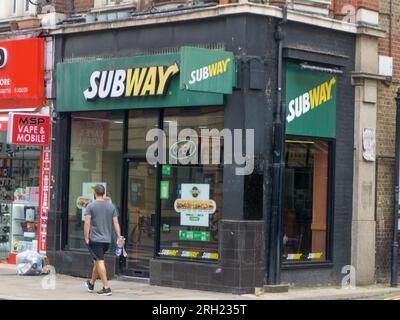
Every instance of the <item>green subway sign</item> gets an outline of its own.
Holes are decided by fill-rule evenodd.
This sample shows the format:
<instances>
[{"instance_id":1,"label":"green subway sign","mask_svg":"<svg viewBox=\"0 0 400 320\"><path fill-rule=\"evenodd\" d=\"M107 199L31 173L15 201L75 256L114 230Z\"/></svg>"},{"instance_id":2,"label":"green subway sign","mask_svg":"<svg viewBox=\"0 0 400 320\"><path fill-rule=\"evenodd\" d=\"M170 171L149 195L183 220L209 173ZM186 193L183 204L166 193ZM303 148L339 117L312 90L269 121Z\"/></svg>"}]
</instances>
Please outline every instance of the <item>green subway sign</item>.
<instances>
[{"instance_id":1,"label":"green subway sign","mask_svg":"<svg viewBox=\"0 0 400 320\"><path fill-rule=\"evenodd\" d=\"M180 230L179 233L179 240L196 241L210 241L211 239L210 232L202 231L194 231L184 230Z\"/></svg>"},{"instance_id":2,"label":"green subway sign","mask_svg":"<svg viewBox=\"0 0 400 320\"><path fill-rule=\"evenodd\" d=\"M331 74L303 69L299 65L293 64L287 64L286 79L286 134L292 135L333 138L336 136L336 85L337 81L335 76Z\"/></svg>"},{"instance_id":3,"label":"green subway sign","mask_svg":"<svg viewBox=\"0 0 400 320\"><path fill-rule=\"evenodd\" d=\"M222 50L212 50L200 48L188 47L183 47L181 50L181 66L180 87L182 90L231 94L232 92L232 87L236 85L236 67L233 53Z\"/></svg>"},{"instance_id":4,"label":"green subway sign","mask_svg":"<svg viewBox=\"0 0 400 320\"><path fill-rule=\"evenodd\" d=\"M236 72L233 54L222 50L213 50L184 47L179 53L145 56L139 56L110 59L100 59L61 63L57 65L57 93L56 108L58 112L89 111L144 108L187 107L193 106L222 105L224 101L224 94L232 93L232 87L236 82Z\"/></svg>"}]
</instances>

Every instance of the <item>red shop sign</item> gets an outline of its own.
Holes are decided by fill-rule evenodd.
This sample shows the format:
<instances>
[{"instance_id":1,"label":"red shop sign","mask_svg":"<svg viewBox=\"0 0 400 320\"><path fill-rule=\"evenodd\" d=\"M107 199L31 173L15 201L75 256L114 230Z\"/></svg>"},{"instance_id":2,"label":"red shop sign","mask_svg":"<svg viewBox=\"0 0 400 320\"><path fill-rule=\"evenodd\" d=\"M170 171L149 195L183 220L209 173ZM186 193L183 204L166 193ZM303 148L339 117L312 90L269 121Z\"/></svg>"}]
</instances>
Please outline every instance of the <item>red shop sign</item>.
<instances>
[{"instance_id":1,"label":"red shop sign","mask_svg":"<svg viewBox=\"0 0 400 320\"><path fill-rule=\"evenodd\" d=\"M43 106L45 102L44 91L44 38L34 38L32 39L13 40L0 42L0 109L30 108Z\"/></svg>"},{"instance_id":2,"label":"red shop sign","mask_svg":"<svg viewBox=\"0 0 400 320\"><path fill-rule=\"evenodd\" d=\"M6 114L0 114L0 131L7 131L8 125L8 113Z\"/></svg>"},{"instance_id":3,"label":"red shop sign","mask_svg":"<svg viewBox=\"0 0 400 320\"><path fill-rule=\"evenodd\" d=\"M16 113L9 113L9 120L7 134L7 143L11 144L34 145L49 145L50 140L50 136L51 124L50 117L45 115L30 114Z\"/></svg>"}]
</instances>

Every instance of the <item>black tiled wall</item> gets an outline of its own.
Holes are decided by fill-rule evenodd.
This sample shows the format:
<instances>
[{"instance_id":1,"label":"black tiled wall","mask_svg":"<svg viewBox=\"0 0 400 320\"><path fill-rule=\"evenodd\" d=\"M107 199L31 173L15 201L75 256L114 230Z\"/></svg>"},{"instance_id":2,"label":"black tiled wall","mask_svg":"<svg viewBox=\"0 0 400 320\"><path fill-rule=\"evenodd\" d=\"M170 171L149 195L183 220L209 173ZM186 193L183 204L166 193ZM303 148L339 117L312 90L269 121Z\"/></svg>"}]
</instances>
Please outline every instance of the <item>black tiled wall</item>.
<instances>
[{"instance_id":1,"label":"black tiled wall","mask_svg":"<svg viewBox=\"0 0 400 320\"><path fill-rule=\"evenodd\" d=\"M265 270L265 245L264 221L245 221L221 220L219 226L219 260L217 264L159 258L150 261L150 283L153 285L168 286L180 288L225 292L236 294L253 293L256 287L262 287L264 284Z\"/></svg>"}]
</instances>

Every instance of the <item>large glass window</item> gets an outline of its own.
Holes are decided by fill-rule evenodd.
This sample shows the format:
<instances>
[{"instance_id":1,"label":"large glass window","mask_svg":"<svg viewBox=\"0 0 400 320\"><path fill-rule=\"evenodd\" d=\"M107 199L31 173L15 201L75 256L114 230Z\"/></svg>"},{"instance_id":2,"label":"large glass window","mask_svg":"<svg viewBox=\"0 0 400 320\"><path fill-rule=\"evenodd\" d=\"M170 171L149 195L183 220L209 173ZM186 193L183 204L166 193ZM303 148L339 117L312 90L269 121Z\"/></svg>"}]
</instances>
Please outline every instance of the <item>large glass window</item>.
<instances>
[{"instance_id":1,"label":"large glass window","mask_svg":"<svg viewBox=\"0 0 400 320\"><path fill-rule=\"evenodd\" d=\"M84 214L86 205L94 200L93 187L95 184L100 183L104 185L106 189L106 195L111 202L120 210L121 188L121 180L123 140L123 112L98 112L76 113L72 114L71 125L70 173L69 198L68 225L68 247L77 249L85 248L83 228L84 224Z\"/></svg>"},{"instance_id":2,"label":"large glass window","mask_svg":"<svg viewBox=\"0 0 400 320\"><path fill-rule=\"evenodd\" d=\"M210 138L202 134L202 129L213 129L222 130L224 125L223 108L207 108L175 109L169 109L165 111L164 122L164 128L168 141L172 131L170 126L176 124L178 133L185 129L193 129L192 133L187 130L188 136L178 138L178 145L169 145L168 156L177 159L177 163L166 165L162 167L161 192L161 236L160 253L163 255L203 260L218 260L218 222L221 218L222 210L223 176L223 169L221 164L210 161L215 158L210 154L208 165L203 163L199 152L206 152L203 146L206 146L205 139L209 139L209 147L213 144ZM178 159L188 160L192 157L193 163L181 164ZM223 149L223 139L219 140L220 155ZM185 140L191 140L195 143L180 143ZM196 132L196 137L192 136Z\"/></svg>"},{"instance_id":3,"label":"large glass window","mask_svg":"<svg viewBox=\"0 0 400 320\"><path fill-rule=\"evenodd\" d=\"M155 142L153 141L146 141L146 136L149 131L150 130L158 128L159 109L141 109L139 110L133 110L129 111L128 122L128 153L131 154L144 156L149 146Z\"/></svg>"},{"instance_id":4,"label":"large glass window","mask_svg":"<svg viewBox=\"0 0 400 320\"><path fill-rule=\"evenodd\" d=\"M283 260L292 262L297 261L322 261L327 260L328 204L329 172L329 142L321 140L286 140L286 158L284 200L283 233Z\"/></svg>"}]
</instances>

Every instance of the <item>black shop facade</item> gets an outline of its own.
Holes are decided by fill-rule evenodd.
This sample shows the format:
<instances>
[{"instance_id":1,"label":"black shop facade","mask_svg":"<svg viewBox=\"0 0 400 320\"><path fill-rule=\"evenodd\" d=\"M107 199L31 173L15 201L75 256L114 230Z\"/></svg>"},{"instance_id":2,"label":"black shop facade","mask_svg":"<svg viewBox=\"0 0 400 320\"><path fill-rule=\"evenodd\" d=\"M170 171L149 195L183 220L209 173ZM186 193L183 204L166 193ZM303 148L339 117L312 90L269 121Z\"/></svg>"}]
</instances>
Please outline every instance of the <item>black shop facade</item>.
<instances>
[{"instance_id":1,"label":"black shop facade","mask_svg":"<svg viewBox=\"0 0 400 320\"><path fill-rule=\"evenodd\" d=\"M90 274L91 262L83 239L83 220L86 206L93 200L93 185L104 184L107 199L117 208L126 242L127 257L116 257L112 246L106 258L109 276L144 277L155 285L238 293L249 293L269 282L268 275L276 271L276 246L280 246L279 261L280 283L315 283L309 272L321 275L318 282L339 282L342 262L351 259L346 245L339 243L351 233L343 219L335 220L335 203L340 200L351 220L351 205L335 194L336 184L351 179L351 149L343 151L350 157L336 161L336 151L347 144L338 128L340 115L349 127L353 127L346 109L352 103L340 99L340 93L352 94L347 87L353 60L334 57L330 60L315 53L313 62L303 50L285 49L283 56L284 99L288 105L286 119L284 185L282 189L282 227L278 242L270 238L274 222L271 217L273 169L272 163L274 110L277 99L276 87L278 49L273 27L251 40L240 30L255 31L260 23L267 21L274 26L274 18L250 15L234 15L170 25L174 32L166 33L166 26L157 25L150 28L124 28L113 34L110 30L56 35L56 103L57 119L54 128L53 157L54 197L49 215L48 256L57 272L86 277ZM287 23L287 48L303 41L309 30L307 26ZM334 168L344 161L350 166L338 175ZM324 72L322 67L343 70L335 74ZM345 35L350 54L353 37ZM105 39L110 39L121 47L105 45ZM311 63L321 69L304 68ZM321 28L321 38L328 35ZM142 39L132 44L131 38ZM216 31L210 36L209 27Z\"/></svg>"}]
</instances>

